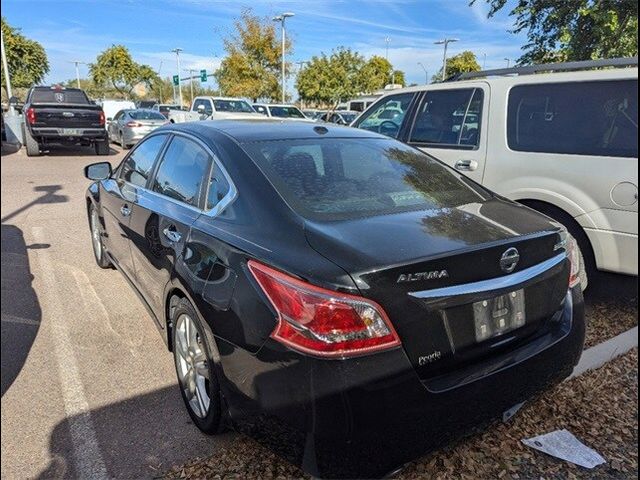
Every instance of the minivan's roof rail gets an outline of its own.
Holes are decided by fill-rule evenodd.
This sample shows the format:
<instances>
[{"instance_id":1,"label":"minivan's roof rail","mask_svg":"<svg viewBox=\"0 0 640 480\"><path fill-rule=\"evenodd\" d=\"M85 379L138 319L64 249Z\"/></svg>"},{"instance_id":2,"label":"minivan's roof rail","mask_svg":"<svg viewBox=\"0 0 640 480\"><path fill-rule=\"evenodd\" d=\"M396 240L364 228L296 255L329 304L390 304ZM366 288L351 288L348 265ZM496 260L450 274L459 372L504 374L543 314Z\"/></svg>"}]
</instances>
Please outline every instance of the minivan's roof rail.
<instances>
[{"instance_id":1,"label":"minivan's roof rail","mask_svg":"<svg viewBox=\"0 0 640 480\"><path fill-rule=\"evenodd\" d=\"M446 81L456 81L491 76L516 75L525 75L551 71L556 72L578 70L582 70L605 67L619 67L638 66L638 56L634 57L592 60L533 65L519 66L508 68L462 73L451 77Z\"/></svg>"}]
</instances>

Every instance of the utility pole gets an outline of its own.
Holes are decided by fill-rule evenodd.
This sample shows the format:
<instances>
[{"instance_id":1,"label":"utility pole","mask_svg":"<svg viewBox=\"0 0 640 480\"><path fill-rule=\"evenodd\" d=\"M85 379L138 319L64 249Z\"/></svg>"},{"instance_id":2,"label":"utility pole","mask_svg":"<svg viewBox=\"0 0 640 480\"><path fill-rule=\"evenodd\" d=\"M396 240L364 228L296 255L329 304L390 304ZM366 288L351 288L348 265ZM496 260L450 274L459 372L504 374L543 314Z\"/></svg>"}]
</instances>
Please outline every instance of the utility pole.
<instances>
[{"instance_id":1,"label":"utility pole","mask_svg":"<svg viewBox=\"0 0 640 480\"><path fill-rule=\"evenodd\" d=\"M418 65L420 65L424 71L425 75L425 84L427 84L429 83L428 78L428 72L426 68L422 63L423 62L418 62Z\"/></svg>"},{"instance_id":2,"label":"utility pole","mask_svg":"<svg viewBox=\"0 0 640 480\"><path fill-rule=\"evenodd\" d=\"M86 64L85 62L74 60L76 61L70 61L71 64L72 62L75 66L76 78L77 84L77 88L81 89L80 81L79 68L79 64L87 65Z\"/></svg>"},{"instance_id":3,"label":"utility pole","mask_svg":"<svg viewBox=\"0 0 640 480\"><path fill-rule=\"evenodd\" d=\"M388 36L384 38L386 46L385 49L385 58L388 62L388 58L389 44L391 39Z\"/></svg>"},{"instance_id":4,"label":"utility pole","mask_svg":"<svg viewBox=\"0 0 640 480\"><path fill-rule=\"evenodd\" d=\"M485 70L486 68L486 61L487 55L485 52L483 55L483 63L482 70Z\"/></svg>"},{"instance_id":5,"label":"utility pole","mask_svg":"<svg viewBox=\"0 0 640 480\"><path fill-rule=\"evenodd\" d=\"M193 102L194 95L193 86L193 72L196 70L190 69L186 69L184 70L189 72L190 80L190 94L191 102Z\"/></svg>"},{"instance_id":6,"label":"utility pole","mask_svg":"<svg viewBox=\"0 0 640 480\"><path fill-rule=\"evenodd\" d=\"M178 79L179 102L179 106L182 108L183 104L182 103L182 93L180 77L180 70L181 72L180 63L180 58L179 53L184 50L181 48L176 48L170 51L176 54L177 67Z\"/></svg>"},{"instance_id":7,"label":"utility pole","mask_svg":"<svg viewBox=\"0 0 640 480\"><path fill-rule=\"evenodd\" d=\"M4 77L5 77L8 100L12 99L12 92L9 72L4 43L4 38L3 34L0 29L0 39L1 55L3 66ZM15 111L13 105L9 100L9 112L11 116L15 116Z\"/></svg>"},{"instance_id":8,"label":"utility pole","mask_svg":"<svg viewBox=\"0 0 640 480\"><path fill-rule=\"evenodd\" d=\"M446 79L446 72L447 52L448 44L453 43L459 41L459 40L455 38L450 38L452 39L445 38L445 39L434 42L434 44L439 45L444 45L443 63L442 76L443 83Z\"/></svg>"},{"instance_id":9,"label":"utility pole","mask_svg":"<svg viewBox=\"0 0 640 480\"><path fill-rule=\"evenodd\" d=\"M506 67L509 68L510 66L510 59L508 58L504 58L504 59L506 62Z\"/></svg>"},{"instance_id":10,"label":"utility pole","mask_svg":"<svg viewBox=\"0 0 640 480\"><path fill-rule=\"evenodd\" d=\"M286 41L285 22L286 18L293 17L295 14L291 12L285 12L273 18L274 22L281 22L281 40L282 44L281 61L282 65L281 68L281 72L282 103L286 103L286 86L285 69Z\"/></svg>"},{"instance_id":11,"label":"utility pole","mask_svg":"<svg viewBox=\"0 0 640 480\"><path fill-rule=\"evenodd\" d=\"M159 81L158 83L159 89L160 98L158 99L159 103L163 103L164 99L163 94L163 88L161 75L161 71L163 63L163 60L160 60L159 69L158 67L157 74Z\"/></svg>"}]
</instances>

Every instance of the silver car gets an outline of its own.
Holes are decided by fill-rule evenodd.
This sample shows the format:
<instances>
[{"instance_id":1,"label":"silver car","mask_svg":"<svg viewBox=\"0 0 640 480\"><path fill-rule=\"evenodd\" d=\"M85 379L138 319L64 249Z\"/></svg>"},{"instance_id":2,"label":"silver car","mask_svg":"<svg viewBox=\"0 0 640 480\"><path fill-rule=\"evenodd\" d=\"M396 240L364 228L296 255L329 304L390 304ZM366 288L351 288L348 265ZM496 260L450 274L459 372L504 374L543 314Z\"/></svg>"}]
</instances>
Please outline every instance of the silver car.
<instances>
[{"instance_id":1,"label":"silver car","mask_svg":"<svg viewBox=\"0 0 640 480\"><path fill-rule=\"evenodd\" d=\"M109 120L107 128L110 141L115 142L121 145L123 149L127 149L136 143L149 133L168 122L168 121L162 114L157 111L146 109L126 109L118 112L113 119Z\"/></svg>"}]
</instances>

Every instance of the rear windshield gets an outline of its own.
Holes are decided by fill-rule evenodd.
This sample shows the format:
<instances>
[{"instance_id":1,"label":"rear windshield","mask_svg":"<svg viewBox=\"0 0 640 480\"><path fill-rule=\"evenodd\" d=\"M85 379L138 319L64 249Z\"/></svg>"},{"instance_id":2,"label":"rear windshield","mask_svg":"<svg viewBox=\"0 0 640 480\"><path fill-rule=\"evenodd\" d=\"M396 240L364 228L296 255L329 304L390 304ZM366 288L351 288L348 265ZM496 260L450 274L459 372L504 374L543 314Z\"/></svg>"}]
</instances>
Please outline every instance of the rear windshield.
<instances>
[{"instance_id":1,"label":"rear windshield","mask_svg":"<svg viewBox=\"0 0 640 480\"><path fill-rule=\"evenodd\" d=\"M336 220L395 213L406 211L451 208L484 200L489 196L486 191L429 156L416 149L391 139L341 139L317 139L250 142L242 145L291 207L303 216L319 220Z\"/></svg>"},{"instance_id":2,"label":"rear windshield","mask_svg":"<svg viewBox=\"0 0 640 480\"><path fill-rule=\"evenodd\" d=\"M165 121L166 119L164 116L157 112L151 111L140 110L138 111L133 111L129 112L129 116L133 119L138 120L160 120Z\"/></svg>"},{"instance_id":3,"label":"rear windshield","mask_svg":"<svg viewBox=\"0 0 640 480\"><path fill-rule=\"evenodd\" d=\"M272 116L282 118L306 118L299 109L295 107L283 106L270 106L269 108Z\"/></svg>"},{"instance_id":4,"label":"rear windshield","mask_svg":"<svg viewBox=\"0 0 640 480\"><path fill-rule=\"evenodd\" d=\"M32 103L51 103L74 104L88 104L90 103L84 92L80 90L66 90L44 89L35 89L32 93L30 101Z\"/></svg>"},{"instance_id":5,"label":"rear windshield","mask_svg":"<svg viewBox=\"0 0 640 480\"><path fill-rule=\"evenodd\" d=\"M254 109L245 101L241 100L221 100L217 99L219 100L214 100L214 104L216 111L227 112L236 112L255 113Z\"/></svg>"}]
</instances>

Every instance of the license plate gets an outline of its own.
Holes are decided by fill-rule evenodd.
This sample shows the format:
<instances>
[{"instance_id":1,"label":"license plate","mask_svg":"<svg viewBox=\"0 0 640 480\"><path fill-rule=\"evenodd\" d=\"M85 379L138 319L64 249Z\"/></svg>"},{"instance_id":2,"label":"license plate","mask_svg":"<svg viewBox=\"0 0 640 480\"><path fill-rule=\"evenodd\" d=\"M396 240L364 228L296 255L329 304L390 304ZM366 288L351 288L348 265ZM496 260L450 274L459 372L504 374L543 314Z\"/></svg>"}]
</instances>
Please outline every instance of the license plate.
<instances>
[{"instance_id":1,"label":"license plate","mask_svg":"<svg viewBox=\"0 0 640 480\"><path fill-rule=\"evenodd\" d=\"M489 299L476 302L473 305L475 329L475 337L477 342L482 342L489 339L500 336L518 328L524 326L526 320L525 313L525 299L524 290L522 289Z\"/></svg>"},{"instance_id":2,"label":"license plate","mask_svg":"<svg viewBox=\"0 0 640 480\"><path fill-rule=\"evenodd\" d=\"M81 135L81 130L77 129L64 128L63 130L62 128L62 133L63 135L74 136Z\"/></svg>"}]
</instances>

